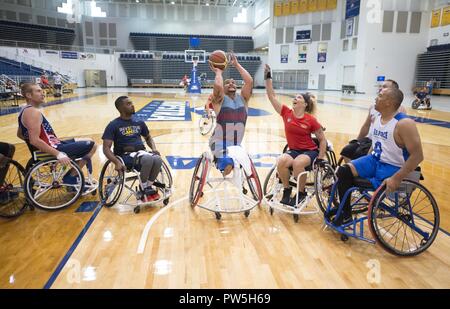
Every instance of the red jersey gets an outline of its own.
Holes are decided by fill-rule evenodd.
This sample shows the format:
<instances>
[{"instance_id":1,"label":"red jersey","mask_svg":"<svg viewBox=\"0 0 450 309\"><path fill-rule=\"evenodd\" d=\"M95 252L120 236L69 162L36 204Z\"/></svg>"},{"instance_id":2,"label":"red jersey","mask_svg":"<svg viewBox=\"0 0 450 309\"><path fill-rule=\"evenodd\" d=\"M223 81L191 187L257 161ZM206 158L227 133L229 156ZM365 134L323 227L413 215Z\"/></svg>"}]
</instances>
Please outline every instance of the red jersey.
<instances>
[{"instance_id":1,"label":"red jersey","mask_svg":"<svg viewBox=\"0 0 450 309\"><path fill-rule=\"evenodd\" d=\"M305 113L303 117L299 118L295 117L293 110L284 105L283 104L281 111L281 115L283 118L285 129L285 133L289 148L289 149L294 150L314 150L318 149L317 145L316 145L311 136L311 134L315 132L321 128L321 126L314 116L309 114Z\"/></svg>"}]
</instances>

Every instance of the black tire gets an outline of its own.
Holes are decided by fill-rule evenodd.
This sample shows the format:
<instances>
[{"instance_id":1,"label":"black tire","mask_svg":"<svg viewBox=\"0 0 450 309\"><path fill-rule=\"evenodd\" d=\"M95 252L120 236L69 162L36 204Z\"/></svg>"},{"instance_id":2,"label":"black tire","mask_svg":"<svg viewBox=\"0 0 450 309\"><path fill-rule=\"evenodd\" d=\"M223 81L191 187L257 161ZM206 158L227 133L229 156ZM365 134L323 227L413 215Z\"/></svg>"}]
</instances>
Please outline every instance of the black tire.
<instances>
[{"instance_id":1,"label":"black tire","mask_svg":"<svg viewBox=\"0 0 450 309\"><path fill-rule=\"evenodd\" d=\"M418 108L420 105L420 101L416 100L415 99L412 103L411 108L414 109L418 109Z\"/></svg>"},{"instance_id":2,"label":"black tire","mask_svg":"<svg viewBox=\"0 0 450 309\"><path fill-rule=\"evenodd\" d=\"M334 170L330 164L326 163L323 167L319 167L314 170L314 187L317 203L322 212L325 213L327 209L333 185L337 180ZM336 208L338 206L337 193L333 198L333 204Z\"/></svg>"},{"instance_id":3,"label":"black tire","mask_svg":"<svg viewBox=\"0 0 450 309\"><path fill-rule=\"evenodd\" d=\"M5 176L3 183L0 184L0 196L3 196L0 200L0 217L5 218L14 218L20 216L25 210L27 206L27 200L23 189L25 181L25 170L22 165L17 162L13 160L7 164L8 169Z\"/></svg>"},{"instance_id":4,"label":"black tire","mask_svg":"<svg viewBox=\"0 0 450 309\"><path fill-rule=\"evenodd\" d=\"M250 214L250 210L248 210L244 212L245 217L248 218Z\"/></svg>"},{"instance_id":5,"label":"black tire","mask_svg":"<svg viewBox=\"0 0 450 309\"><path fill-rule=\"evenodd\" d=\"M139 214L141 209L140 206L136 206L133 210L135 214Z\"/></svg>"},{"instance_id":6,"label":"black tire","mask_svg":"<svg viewBox=\"0 0 450 309\"><path fill-rule=\"evenodd\" d=\"M208 166L208 159L203 154L198 161L197 161L191 181L189 193L189 201L192 207L194 207L198 204L199 200L203 195L203 188L205 184L206 173Z\"/></svg>"},{"instance_id":7,"label":"black tire","mask_svg":"<svg viewBox=\"0 0 450 309\"><path fill-rule=\"evenodd\" d=\"M368 223L373 236L382 247L389 253L399 256L415 256L427 250L433 243L438 233L440 220L438 205L430 192L423 186L419 183L405 179L401 184L398 191L387 196L385 185L377 190L368 211ZM404 231L402 235L395 237L400 231ZM404 249L405 241L409 248ZM401 242L401 249L396 245ZM412 249L410 242L414 242ZM431 208L426 209L429 204ZM427 234L427 237L420 234ZM386 221L389 225L385 225ZM409 225L413 225L414 229ZM388 236L392 236L389 240Z\"/></svg>"},{"instance_id":8,"label":"black tire","mask_svg":"<svg viewBox=\"0 0 450 309\"><path fill-rule=\"evenodd\" d=\"M278 181L278 178L272 174L276 173L276 166L275 166L273 167L272 167L265 179L263 186L263 195L265 196L270 193L274 184L273 181ZM275 177L274 179L270 179L273 177Z\"/></svg>"},{"instance_id":9,"label":"black tire","mask_svg":"<svg viewBox=\"0 0 450 309\"><path fill-rule=\"evenodd\" d=\"M115 205L118 201L120 197L123 190L124 184L124 171L118 172L116 171L113 163L109 159L102 168L99 179L98 185L99 194L101 201L103 205L109 208ZM113 173L117 173L117 176L111 175ZM113 193L112 198L110 197Z\"/></svg>"},{"instance_id":10,"label":"black tire","mask_svg":"<svg viewBox=\"0 0 450 309\"><path fill-rule=\"evenodd\" d=\"M216 221L217 220L221 220L222 215L221 214L220 212L215 212Z\"/></svg>"},{"instance_id":11,"label":"black tire","mask_svg":"<svg viewBox=\"0 0 450 309\"><path fill-rule=\"evenodd\" d=\"M247 182L249 188L253 198L256 201L261 202L263 197L263 194L261 186L259 177L256 169L252 161L251 160L252 175L246 176L248 175L245 175Z\"/></svg>"},{"instance_id":12,"label":"black tire","mask_svg":"<svg viewBox=\"0 0 450 309\"><path fill-rule=\"evenodd\" d=\"M295 223L298 223L299 219L299 215L297 214L293 214L293 218Z\"/></svg>"},{"instance_id":13,"label":"black tire","mask_svg":"<svg viewBox=\"0 0 450 309\"><path fill-rule=\"evenodd\" d=\"M157 178L157 179L160 183L164 184L166 189L171 189L173 186L173 179L169 168L165 161L162 161L161 171Z\"/></svg>"},{"instance_id":14,"label":"black tire","mask_svg":"<svg viewBox=\"0 0 450 309\"><path fill-rule=\"evenodd\" d=\"M33 165L28 172L25 178L25 185L24 187L27 201L38 208L49 211L54 211L66 208L72 205L79 199L83 192L85 181L83 173L77 164L73 161L70 162L69 167L66 167L61 164L55 159L50 159L41 161ZM70 168L76 171L77 175L75 176L82 180L77 186L78 188L75 192L72 190L67 190L70 186L61 182L61 179L53 179L53 170L58 169L58 173L63 169ZM52 184L55 184L52 189L45 191L53 193L46 194L46 198L41 199L38 201L35 195L36 191L35 184L40 182L36 182L35 177L39 177L39 175L47 176L47 181L52 180ZM47 174L45 174L46 169L52 172ZM69 197L63 200L62 199L63 195ZM56 192L53 190L59 190L59 194ZM51 178L47 175L52 175Z\"/></svg>"},{"instance_id":15,"label":"black tire","mask_svg":"<svg viewBox=\"0 0 450 309\"><path fill-rule=\"evenodd\" d=\"M166 206L169 204L170 200L168 199L166 199L163 201L163 205Z\"/></svg>"}]
</instances>

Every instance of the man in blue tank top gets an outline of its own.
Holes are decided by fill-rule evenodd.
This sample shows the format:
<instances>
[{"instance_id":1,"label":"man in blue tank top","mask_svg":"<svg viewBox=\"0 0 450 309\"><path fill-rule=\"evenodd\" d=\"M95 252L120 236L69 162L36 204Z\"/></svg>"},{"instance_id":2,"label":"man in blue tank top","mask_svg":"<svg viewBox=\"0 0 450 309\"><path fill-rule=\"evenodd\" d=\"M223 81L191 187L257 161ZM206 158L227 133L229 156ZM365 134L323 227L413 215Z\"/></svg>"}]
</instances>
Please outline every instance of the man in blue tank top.
<instances>
[{"instance_id":1,"label":"man in blue tank top","mask_svg":"<svg viewBox=\"0 0 450 309\"><path fill-rule=\"evenodd\" d=\"M237 88L235 80L231 78L223 81L222 70L211 66L211 68L215 74L215 78L212 101L214 110L217 116L217 126L209 142L211 150L215 158L218 169L223 172L225 176L231 173L235 162L228 156L227 149L230 146L240 146L243 138L248 114L248 103L252 94L253 86L253 78L248 72L238 61L235 55L231 53L231 63L237 70L240 74L244 82L240 94L237 94Z\"/></svg>"}]
</instances>

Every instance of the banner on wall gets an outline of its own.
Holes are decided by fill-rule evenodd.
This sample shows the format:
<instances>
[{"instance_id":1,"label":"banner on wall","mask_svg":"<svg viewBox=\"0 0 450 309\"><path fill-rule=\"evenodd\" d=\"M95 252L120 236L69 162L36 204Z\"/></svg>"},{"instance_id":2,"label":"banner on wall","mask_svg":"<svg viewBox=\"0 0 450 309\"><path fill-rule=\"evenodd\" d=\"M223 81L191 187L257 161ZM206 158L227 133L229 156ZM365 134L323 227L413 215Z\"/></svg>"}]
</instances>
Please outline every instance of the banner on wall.
<instances>
[{"instance_id":1,"label":"banner on wall","mask_svg":"<svg viewBox=\"0 0 450 309\"><path fill-rule=\"evenodd\" d=\"M437 10L433 10L432 13L431 26L432 28L437 27L439 26L441 17L441 9Z\"/></svg>"},{"instance_id":2,"label":"banner on wall","mask_svg":"<svg viewBox=\"0 0 450 309\"><path fill-rule=\"evenodd\" d=\"M276 4L275 2L274 15L278 17L278 16L282 16L282 4L281 2L277 2Z\"/></svg>"},{"instance_id":3,"label":"banner on wall","mask_svg":"<svg viewBox=\"0 0 450 309\"><path fill-rule=\"evenodd\" d=\"M327 0L327 10L333 10L337 8L337 0Z\"/></svg>"},{"instance_id":4,"label":"banner on wall","mask_svg":"<svg viewBox=\"0 0 450 309\"><path fill-rule=\"evenodd\" d=\"M442 11L442 17L441 26L445 26L450 24L450 6L446 6L448 7L444 7Z\"/></svg>"},{"instance_id":5,"label":"banner on wall","mask_svg":"<svg viewBox=\"0 0 450 309\"><path fill-rule=\"evenodd\" d=\"M308 12L308 0L300 0L299 3L299 13L303 13L301 14Z\"/></svg>"},{"instance_id":6,"label":"banner on wall","mask_svg":"<svg viewBox=\"0 0 450 309\"><path fill-rule=\"evenodd\" d=\"M289 45L281 45L280 50L281 59L281 63L288 63L289 53Z\"/></svg>"},{"instance_id":7,"label":"banner on wall","mask_svg":"<svg viewBox=\"0 0 450 309\"><path fill-rule=\"evenodd\" d=\"M282 12L282 16L286 16L291 14L290 11L290 1L286 1L283 3Z\"/></svg>"},{"instance_id":8,"label":"banner on wall","mask_svg":"<svg viewBox=\"0 0 450 309\"><path fill-rule=\"evenodd\" d=\"M298 53L299 57L298 59L298 63L305 63L307 62L307 58L308 44L300 44L298 48Z\"/></svg>"},{"instance_id":9,"label":"banner on wall","mask_svg":"<svg viewBox=\"0 0 450 309\"><path fill-rule=\"evenodd\" d=\"M327 55L328 43L324 42L325 43L319 43L318 46L318 60L319 64L321 61L322 63L327 61Z\"/></svg>"},{"instance_id":10,"label":"banner on wall","mask_svg":"<svg viewBox=\"0 0 450 309\"><path fill-rule=\"evenodd\" d=\"M307 43L311 42L311 30L300 30L296 31L296 38L295 42L298 43Z\"/></svg>"},{"instance_id":11,"label":"banner on wall","mask_svg":"<svg viewBox=\"0 0 450 309\"><path fill-rule=\"evenodd\" d=\"M317 0L308 0L308 12L316 12L318 8L317 7Z\"/></svg>"},{"instance_id":12,"label":"banner on wall","mask_svg":"<svg viewBox=\"0 0 450 309\"><path fill-rule=\"evenodd\" d=\"M298 14L299 12L299 6L298 4L300 3L296 0L291 0L290 3L291 7L290 12L292 14Z\"/></svg>"},{"instance_id":13,"label":"banner on wall","mask_svg":"<svg viewBox=\"0 0 450 309\"><path fill-rule=\"evenodd\" d=\"M96 59L96 55L93 53L79 53L79 59L82 60L94 60Z\"/></svg>"},{"instance_id":14,"label":"banner on wall","mask_svg":"<svg viewBox=\"0 0 450 309\"><path fill-rule=\"evenodd\" d=\"M354 23L354 19L352 17L351 19L347 19L346 22L346 36L349 37L353 36Z\"/></svg>"},{"instance_id":15,"label":"banner on wall","mask_svg":"<svg viewBox=\"0 0 450 309\"><path fill-rule=\"evenodd\" d=\"M347 19L358 16L360 13L360 0L346 0L346 10L345 19Z\"/></svg>"},{"instance_id":16,"label":"banner on wall","mask_svg":"<svg viewBox=\"0 0 450 309\"><path fill-rule=\"evenodd\" d=\"M61 58L64 59L79 59L79 55L78 52L65 51L61 51L60 54Z\"/></svg>"}]
</instances>

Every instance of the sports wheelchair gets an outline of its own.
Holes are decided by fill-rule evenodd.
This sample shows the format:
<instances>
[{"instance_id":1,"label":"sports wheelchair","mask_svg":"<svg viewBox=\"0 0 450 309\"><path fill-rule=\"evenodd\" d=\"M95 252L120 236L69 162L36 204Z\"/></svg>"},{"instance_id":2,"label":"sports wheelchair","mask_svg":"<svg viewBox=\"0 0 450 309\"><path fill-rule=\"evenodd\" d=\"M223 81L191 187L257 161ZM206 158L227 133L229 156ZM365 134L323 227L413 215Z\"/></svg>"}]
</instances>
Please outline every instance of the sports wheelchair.
<instances>
[{"instance_id":1,"label":"sports wheelchair","mask_svg":"<svg viewBox=\"0 0 450 309\"><path fill-rule=\"evenodd\" d=\"M14 218L20 216L25 210L28 205L25 194L24 190L25 174L25 169L21 164L14 160L10 160L5 166L5 176L3 180L0 184L0 217L5 218Z\"/></svg>"},{"instance_id":2,"label":"sports wheelchair","mask_svg":"<svg viewBox=\"0 0 450 309\"><path fill-rule=\"evenodd\" d=\"M27 173L25 177L24 189L27 200L30 204L44 210L59 210L70 206L78 200L82 196L91 195L95 196L97 192L98 182L92 177L92 164L90 159L82 158L71 158L70 163L66 165L59 163L55 157L46 153L34 149L28 144L32 156L26 167ZM63 177L74 170L78 182L75 184L64 183ZM83 172L76 162L86 160L87 177L85 177Z\"/></svg>"},{"instance_id":3,"label":"sports wheelchair","mask_svg":"<svg viewBox=\"0 0 450 309\"><path fill-rule=\"evenodd\" d=\"M251 171L247 171L242 165L236 162L231 176L211 177L211 173L213 165L216 161L211 152L204 152L196 164L190 186L189 197L189 201L192 207L199 207L209 211L214 212L217 220L221 219L223 213L244 213L245 217L250 216L250 211L261 203L263 197L259 177L252 161L249 156ZM200 200L204 197L204 193L205 185L208 185L213 194L212 198L200 204ZM237 206L229 202L237 200L239 202Z\"/></svg>"},{"instance_id":4,"label":"sports wheelchair","mask_svg":"<svg viewBox=\"0 0 450 309\"><path fill-rule=\"evenodd\" d=\"M211 115L208 116L206 112L205 112L199 120L199 128L201 135L206 135L210 133L215 127L216 123L216 115L214 111L211 111Z\"/></svg>"},{"instance_id":5,"label":"sports wheelchair","mask_svg":"<svg viewBox=\"0 0 450 309\"><path fill-rule=\"evenodd\" d=\"M429 248L435 239L439 230L439 223L440 219L438 206L433 196L419 181L423 179L419 168L400 183L399 189L392 193L387 193L385 184L375 189L368 180L361 178L355 178L353 187L346 192L342 201L340 201L337 192L337 178L329 191L325 215L325 226L331 228L341 234L341 241L347 241L351 237L374 244L378 243L389 253L399 256L415 256ZM352 214L352 221L339 226L334 225L330 215L334 210L336 219L343 214L344 200L351 198ZM322 199L318 200L322 207L325 207L324 195Z\"/></svg>"},{"instance_id":6,"label":"sports wheelchair","mask_svg":"<svg viewBox=\"0 0 450 309\"><path fill-rule=\"evenodd\" d=\"M166 163L162 161L161 171L158 175L154 185L160 194L160 198L156 200L148 202L141 202L142 194L143 194L140 189L142 182L140 178L140 172L134 167L126 167L126 171L117 171L114 164L108 159L102 168L99 179L99 194L103 205L110 208L117 204L122 194L123 189L126 188L128 191L125 197L119 204L133 208L134 213L138 214L141 210L142 207L153 206L162 201L164 206L168 205L172 194L173 182L171 173ZM117 156L117 157L124 166L126 165L121 157Z\"/></svg>"},{"instance_id":7,"label":"sports wheelchair","mask_svg":"<svg viewBox=\"0 0 450 309\"><path fill-rule=\"evenodd\" d=\"M296 206L285 205L280 203L283 192L283 185L277 173L277 163L272 167L264 182L263 190L265 199L269 206L270 215L273 215L274 209L287 213L292 214L295 222L299 221L299 215L315 214L320 212L316 204L310 204L316 194L317 199L322 192L322 186L329 186L330 182L333 183L334 168L337 166L336 156L333 149L333 145L328 141L326 155L327 163L318 165L315 161L301 173L295 178L292 173L293 169L290 169L291 173L289 183L292 188L298 192L298 187L300 182L300 178L306 176L307 178L305 186L305 191L307 195L305 199L299 202L297 194ZM283 154L288 151L288 144L283 148ZM318 138L313 138L314 142L319 145Z\"/></svg>"},{"instance_id":8,"label":"sports wheelchair","mask_svg":"<svg viewBox=\"0 0 450 309\"><path fill-rule=\"evenodd\" d=\"M421 110L430 110L432 109L430 96L427 96L426 98L419 100L421 99L416 99L412 102L411 107L412 109Z\"/></svg>"}]
</instances>

